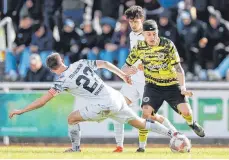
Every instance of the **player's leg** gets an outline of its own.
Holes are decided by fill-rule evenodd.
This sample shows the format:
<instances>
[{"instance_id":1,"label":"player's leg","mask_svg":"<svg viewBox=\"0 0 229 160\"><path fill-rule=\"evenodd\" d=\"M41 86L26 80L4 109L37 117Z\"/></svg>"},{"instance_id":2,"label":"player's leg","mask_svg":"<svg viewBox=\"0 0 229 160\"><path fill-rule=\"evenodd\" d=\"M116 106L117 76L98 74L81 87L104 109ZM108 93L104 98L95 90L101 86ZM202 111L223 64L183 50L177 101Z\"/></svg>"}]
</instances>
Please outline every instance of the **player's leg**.
<instances>
[{"instance_id":1,"label":"player's leg","mask_svg":"<svg viewBox=\"0 0 229 160\"><path fill-rule=\"evenodd\" d=\"M152 131L169 137L170 137L170 139L174 132L170 130L163 125L158 122L150 120L146 120L142 118L141 118L130 108L124 103L122 109L118 111L118 112L111 116L109 117L121 123L123 123L128 122L128 123L136 128L140 129L144 129Z\"/></svg>"},{"instance_id":2,"label":"player's leg","mask_svg":"<svg viewBox=\"0 0 229 160\"><path fill-rule=\"evenodd\" d=\"M187 123L190 127L198 136L203 137L205 136L205 134L204 130L197 122L193 120L193 116L191 108L189 104L190 103L181 103L177 105L177 107L179 111L183 117L186 121Z\"/></svg>"},{"instance_id":3,"label":"player's leg","mask_svg":"<svg viewBox=\"0 0 229 160\"><path fill-rule=\"evenodd\" d=\"M128 123L129 124L136 128L141 129L145 129L150 131L155 132L157 133L168 137L171 138L172 136L175 132L174 132L171 130L170 130L160 123L156 121L150 120L146 120L142 118L139 117L133 120L129 120Z\"/></svg>"},{"instance_id":4,"label":"player's leg","mask_svg":"<svg viewBox=\"0 0 229 160\"><path fill-rule=\"evenodd\" d=\"M193 120L193 117L192 110L188 102L188 100L185 96L181 94L181 91L178 85L172 85L174 86L169 86L167 90L164 94L165 96L166 101L168 102L171 107L185 119L187 123L193 130L198 136L203 137L205 136L204 130L198 123Z\"/></svg>"},{"instance_id":5,"label":"player's leg","mask_svg":"<svg viewBox=\"0 0 229 160\"><path fill-rule=\"evenodd\" d=\"M120 123L116 121L115 120L114 125L115 138L117 146L115 150L113 151L116 152L121 152L123 151L124 135L124 124ZM138 94L135 88L134 87L127 84L124 84L121 89L120 91L121 93L124 97L127 104L128 105L130 105L131 104L133 100L138 99Z\"/></svg>"},{"instance_id":6,"label":"player's leg","mask_svg":"<svg viewBox=\"0 0 229 160\"><path fill-rule=\"evenodd\" d=\"M102 100L95 101L97 100L92 101L94 102L88 101L87 105L86 103L84 108L83 106L80 110L74 111L68 116L69 131L69 135L72 143L72 148L65 151L68 152L76 152L80 151L80 140L81 136L79 122L86 121L96 121L98 122L103 120L107 118L111 111L110 112L110 107L107 107L106 102L108 103L110 103L109 99L108 98L108 102L106 100L100 101Z\"/></svg>"},{"instance_id":7,"label":"player's leg","mask_svg":"<svg viewBox=\"0 0 229 160\"><path fill-rule=\"evenodd\" d=\"M139 149L138 147L137 152L144 152L146 144L147 144L148 130L144 129L139 129L138 133L139 137ZM136 83L136 87L140 97L142 99L144 92L144 84L140 83ZM151 117L151 116L150 112L153 112L151 111L143 111L142 114L142 118L146 119L150 119ZM151 109L150 106L149 109ZM147 114L148 113L150 114Z\"/></svg>"},{"instance_id":8,"label":"player's leg","mask_svg":"<svg viewBox=\"0 0 229 160\"><path fill-rule=\"evenodd\" d=\"M145 119L156 119L155 115L162 104L164 100L162 95L159 89L153 85L151 84L146 84L144 90L144 92L142 102L142 117ZM137 150L137 152L144 152L146 146L147 138L147 132L143 132L145 131L144 129L140 129L139 132L139 147Z\"/></svg>"},{"instance_id":9,"label":"player's leg","mask_svg":"<svg viewBox=\"0 0 229 160\"><path fill-rule=\"evenodd\" d=\"M152 119L150 120L156 121L160 123L166 127L174 132L177 132L176 128L174 127L168 119L161 115L157 114L150 115L154 112L151 106L144 106L142 107L143 109L143 113L142 118L147 119ZM139 129L139 150L138 148L137 152L144 152L147 142L148 130L144 129Z\"/></svg>"},{"instance_id":10,"label":"player's leg","mask_svg":"<svg viewBox=\"0 0 229 160\"><path fill-rule=\"evenodd\" d=\"M171 124L169 120L161 115L157 114L155 114L155 115L151 117L151 114L147 116L143 114L143 116L142 117L146 119L148 118L149 119L153 119L151 120L156 121L160 123L171 130L175 132L177 131L173 125ZM148 130L142 129L140 129L139 132L139 142L140 148L136 151L140 152L145 151L141 148L145 148L147 140L148 132ZM135 86L137 88L137 92L138 91L141 98L143 97L144 89L144 87L142 83L136 83ZM152 111L148 111L148 113L152 113Z\"/></svg>"},{"instance_id":11,"label":"player's leg","mask_svg":"<svg viewBox=\"0 0 229 160\"><path fill-rule=\"evenodd\" d=\"M81 134L79 122L85 121L84 120L80 114L80 112L78 111L73 111L73 113L72 111L68 117L68 134L72 144L72 148L66 150L65 152L78 152L82 151L80 149L80 144Z\"/></svg>"},{"instance_id":12,"label":"player's leg","mask_svg":"<svg viewBox=\"0 0 229 160\"><path fill-rule=\"evenodd\" d=\"M177 132L177 130L166 117L163 116L158 114L155 114L155 115L151 117L151 119L160 123L171 130L175 132Z\"/></svg>"},{"instance_id":13,"label":"player's leg","mask_svg":"<svg viewBox=\"0 0 229 160\"><path fill-rule=\"evenodd\" d=\"M148 130L143 128L141 129L139 129L139 149L138 147L137 152L143 152L145 151L146 143L147 145ZM147 119L151 119L151 114L153 110L153 108L152 107L148 105L144 105L143 107L142 105L142 118Z\"/></svg>"}]
</instances>

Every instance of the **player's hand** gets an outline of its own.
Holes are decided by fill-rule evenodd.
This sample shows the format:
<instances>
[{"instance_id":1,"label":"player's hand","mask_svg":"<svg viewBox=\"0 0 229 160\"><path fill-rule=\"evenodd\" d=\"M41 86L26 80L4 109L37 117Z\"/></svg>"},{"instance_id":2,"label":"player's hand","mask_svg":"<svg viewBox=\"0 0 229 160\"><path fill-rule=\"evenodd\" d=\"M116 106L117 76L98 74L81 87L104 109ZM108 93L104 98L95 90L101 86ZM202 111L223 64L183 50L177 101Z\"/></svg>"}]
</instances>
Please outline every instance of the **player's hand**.
<instances>
[{"instance_id":1,"label":"player's hand","mask_svg":"<svg viewBox=\"0 0 229 160\"><path fill-rule=\"evenodd\" d=\"M122 70L125 74L130 75L136 74L138 70L136 67L132 66L126 66L122 68Z\"/></svg>"},{"instance_id":2,"label":"player's hand","mask_svg":"<svg viewBox=\"0 0 229 160\"><path fill-rule=\"evenodd\" d=\"M181 89L181 94L185 96L192 97L193 96L193 92L192 91L188 91L184 89L182 91Z\"/></svg>"},{"instance_id":3,"label":"player's hand","mask_svg":"<svg viewBox=\"0 0 229 160\"><path fill-rule=\"evenodd\" d=\"M132 85L132 81L130 76L125 74L125 75L122 76L122 78L124 81L125 82L131 85Z\"/></svg>"},{"instance_id":4,"label":"player's hand","mask_svg":"<svg viewBox=\"0 0 229 160\"><path fill-rule=\"evenodd\" d=\"M15 115L19 115L23 113L22 110L12 110L14 111L10 112L9 117L10 119L14 117Z\"/></svg>"},{"instance_id":5,"label":"player's hand","mask_svg":"<svg viewBox=\"0 0 229 160\"><path fill-rule=\"evenodd\" d=\"M139 64L138 67L138 68L140 71L144 71L144 67L143 64Z\"/></svg>"}]
</instances>

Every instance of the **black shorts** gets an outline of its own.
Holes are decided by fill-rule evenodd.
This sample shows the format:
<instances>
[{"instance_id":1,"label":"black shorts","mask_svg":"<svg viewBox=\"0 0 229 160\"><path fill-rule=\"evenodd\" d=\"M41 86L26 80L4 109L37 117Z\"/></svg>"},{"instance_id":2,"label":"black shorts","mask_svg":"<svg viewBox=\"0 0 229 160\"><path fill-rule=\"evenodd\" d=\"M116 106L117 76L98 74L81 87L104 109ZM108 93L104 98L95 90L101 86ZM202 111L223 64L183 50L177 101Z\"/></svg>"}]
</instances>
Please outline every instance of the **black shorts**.
<instances>
[{"instance_id":1,"label":"black shorts","mask_svg":"<svg viewBox=\"0 0 229 160\"><path fill-rule=\"evenodd\" d=\"M154 84L149 83L147 84L146 84L144 88L144 92L142 102L142 106L145 105L149 105L154 109L152 115L156 113L158 113L157 112L165 100L178 114L179 112L177 106L181 103L188 103L188 102L187 98L183 95L182 96L181 91L179 85L177 84L169 86L158 86Z\"/></svg>"}]
</instances>

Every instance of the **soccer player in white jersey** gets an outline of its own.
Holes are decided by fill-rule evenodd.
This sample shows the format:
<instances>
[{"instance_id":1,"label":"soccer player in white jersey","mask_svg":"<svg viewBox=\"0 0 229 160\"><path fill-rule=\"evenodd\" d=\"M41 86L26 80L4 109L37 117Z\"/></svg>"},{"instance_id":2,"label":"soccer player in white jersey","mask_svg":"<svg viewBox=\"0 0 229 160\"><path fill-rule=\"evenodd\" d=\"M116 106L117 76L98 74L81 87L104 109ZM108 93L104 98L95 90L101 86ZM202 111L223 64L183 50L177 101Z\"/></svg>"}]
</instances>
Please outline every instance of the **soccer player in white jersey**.
<instances>
[{"instance_id":1,"label":"soccer player in white jersey","mask_svg":"<svg viewBox=\"0 0 229 160\"><path fill-rule=\"evenodd\" d=\"M140 60L134 64L134 67L127 67L123 66L122 70L127 74L132 76L133 85L125 84L123 85L120 92L123 94L128 105L132 105L130 104L135 103L141 99L142 99L144 90L145 80L144 76L143 67ZM144 18L144 12L141 6L133 6L131 7L125 11L125 15L129 22L132 31L129 36L131 49L136 45L139 40L144 40L144 38L142 34L143 29L142 29ZM114 124L115 137L117 145L116 150L115 148L114 152L121 152L123 151L124 131L124 125L116 122ZM144 152L147 140L147 138L148 130L142 129L140 130L139 131L139 147L136 152ZM177 131L174 126L170 123L168 119L158 114L157 115L157 119L154 119L175 132ZM147 118L143 115L142 116L143 118Z\"/></svg>"},{"instance_id":2,"label":"soccer player in white jersey","mask_svg":"<svg viewBox=\"0 0 229 160\"><path fill-rule=\"evenodd\" d=\"M24 108L20 110L15 110L10 113L9 117L12 118L13 116L22 114L39 108L43 106L58 94L63 91L70 92L76 99L79 105L79 109L70 113L68 117L68 121L69 135L72 143L72 147L65 152L80 152L80 138L81 136L79 123L85 121L95 121L99 122L107 118L110 118L119 122L120 123L124 123L126 122L135 127L139 129L145 129L153 131L161 134L171 138L171 137L176 133L159 123L151 120L146 120L140 117L128 107L122 94L114 89L105 84L100 78L94 71L98 68L104 68L116 74L121 78L127 83L131 84L131 80L129 76L109 62L98 60L97 61L83 60L78 61L70 65L69 67L64 64L63 61L58 53L54 53L47 57L46 63L47 67L53 72L59 75L59 79L57 79L49 91L41 97Z\"/></svg>"}]
</instances>

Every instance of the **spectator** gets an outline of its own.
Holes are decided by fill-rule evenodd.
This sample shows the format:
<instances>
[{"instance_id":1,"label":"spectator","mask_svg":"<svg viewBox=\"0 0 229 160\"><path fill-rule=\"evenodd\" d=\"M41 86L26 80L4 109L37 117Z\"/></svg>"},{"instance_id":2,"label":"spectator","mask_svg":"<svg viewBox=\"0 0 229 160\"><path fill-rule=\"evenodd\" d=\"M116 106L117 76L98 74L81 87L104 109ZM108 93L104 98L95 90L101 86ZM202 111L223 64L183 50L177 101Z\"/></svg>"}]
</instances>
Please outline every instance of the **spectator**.
<instances>
[{"instance_id":1,"label":"spectator","mask_svg":"<svg viewBox=\"0 0 229 160\"><path fill-rule=\"evenodd\" d=\"M189 3L186 3L190 0L183 2L182 0L178 5L178 15L176 20L177 30L179 34L184 27L184 25L181 19L181 13L185 12L189 12L189 13L191 16L192 20L197 20L197 9L194 7Z\"/></svg>"},{"instance_id":2,"label":"spectator","mask_svg":"<svg viewBox=\"0 0 229 160\"><path fill-rule=\"evenodd\" d=\"M31 41L32 31L32 19L29 17L22 17L20 21L19 29L16 35L16 38L14 42L14 46L15 46L12 51L6 53L5 71L7 80L15 81L18 77L17 72L17 65L19 62L19 66L18 70L20 77L24 77L26 72L26 69L28 65L28 60L25 58L29 56L29 46Z\"/></svg>"},{"instance_id":3,"label":"spectator","mask_svg":"<svg viewBox=\"0 0 229 160\"><path fill-rule=\"evenodd\" d=\"M54 77L54 74L51 73L49 69L42 65L41 59L39 55L37 54L32 54L30 57L30 67L28 71L24 80L24 81L29 82L44 82L53 81Z\"/></svg>"},{"instance_id":4,"label":"spectator","mask_svg":"<svg viewBox=\"0 0 229 160\"><path fill-rule=\"evenodd\" d=\"M123 15L125 10L126 12L126 10L130 7L134 5L140 5L142 7L144 5L144 1L140 0L121 0L121 4L123 5ZM137 3L140 1L142 1L142 3Z\"/></svg>"},{"instance_id":5,"label":"spectator","mask_svg":"<svg viewBox=\"0 0 229 160\"><path fill-rule=\"evenodd\" d=\"M196 7L197 11L197 17L198 19L203 21L206 22L208 18L208 13L207 8L208 4L208 0L193 0L193 5Z\"/></svg>"},{"instance_id":6,"label":"spectator","mask_svg":"<svg viewBox=\"0 0 229 160\"><path fill-rule=\"evenodd\" d=\"M164 12L159 15L159 35L167 38L171 40L176 44L177 44L178 40L176 39L180 38L178 36L177 30L175 24L171 21L170 20L170 12L167 10L164 11Z\"/></svg>"},{"instance_id":7,"label":"spectator","mask_svg":"<svg viewBox=\"0 0 229 160\"><path fill-rule=\"evenodd\" d=\"M212 6L217 10L219 10L222 14L223 18L227 20L228 22L229 20L229 11L228 9L229 5L229 1L227 0L209 0L209 1L208 5L211 6Z\"/></svg>"},{"instance_id":8,"label":"spectator","mask_svg":"<svg viewBox=\"0 0 229 160\"><path fill-rule=\"evenodd\" d=\"M163 10L160 5L158 1L159 0L144 0L144 7L146 14L145 12L146 16L146 19L153 19L158 20L158 16Z\"/></svg>"},{"instance_id":9,"label":"spectator","mask_svg":"<svg viewBox=\"0 0 229 160\"><path fill-rule=\"evenodd\" d=\"M227 77L227 80L229 80L228 77L229 79L228 75L229 77L228 73L229 75L229 56L227 56L219 65L216 69L212 70L208 70L208 76L209 80L213 81L214 80L221 80L226 77ZM229 54L229 47L227 50Z\"/></svg>"},{"instance_id":10,"label":"spectator","mask_svg":"<svg viewBox=\"0 0 229 160\"><path fill-rule=\"evenodd\" d=\"M55 25L57 26L59 31L61 31L62 27L62 0L44 0L44 22L45 26L52 30L53 31Z\"/></svg>"},{"instance_id":11,"label":"spectator","mask_svg":"<svg viewBox=\"0 0 229 160\"><path fill-rule=\"evenodd\" d=\"M71 62L72 63L80 59L79 51L80 45L80 37L76 31L75 30L75 26L74 22L70 19L66 19L64 23L64 26L61 34L60 35L60 41L58 44L57 48L59 48L58 51L64 56L65 64L69 64ZM69 61L70 59L70 62Z\"/></svg>"},{"instance_id":12,"label":"spectator","mask_svg":"<svg viewBox=\"0 0 229 160\"><path fill-rule=\"evenodd\" d=\"M94 60L98 59L98 50L94 48L94 49L92 48L96 46L97 40L97 34L93 28L92 29L92 25L90 21L86 21L85 23L84 21L82 28L83 26L83 35L81 37L81 49L80 49L83 55L87 55L87 59Z\"/></svg>"},{"instance_id":13,"label":"spectator","mask_svg":"<svg viewBox=\"0 0 229 160\"><path fill-rule=\"evenodd\" d=\"M102 28L102 34L97 37L97 43L95 47L93 47L92 51L94 51L90 54L96 54L94 55L100 54L99 57L100 59L105 60L111 62L112 62L113 58L113 53L106 50L106 45L111 42L112 37L114 30L115 25L115 21L111 18L106 17L108 18L103 18L101 22ZM112 73L107 70L103 70L102 77L103 75L106 80L111 80L112 78Z\"/></svg>"},{"instance_id":14,"label":"spectator","mask_svg":"<svg viewBox=\"0 0 229 160\"><path fill-rule=\"evenodd\" d=\"M159 35L167 38L173 41L176 46L180 56L182 58L182 62L185 56L184 53L184 50L179 39L180 38L175 24L171 21L171 12L168 10L164 10L159 16L159 21L158 25L159 29Z\"/></svg>"},{"instance_id":15,"label":"spectator","mask_svg":"<svg viewBox=\"0 0 229 160\"><path fill-rule=\"evenodd\" d=\"M207 57L204 57L214 61L214 67L217 67L221 61L225 58L228 53L228 52L225 51L226 46L229 45L229 30L224 23L221 18L220 13L219 11L215 11L212 13L210 13L208 27L207 25L206 33L206 37L208 40L208 42L205 49L205 52L208 53Z\"/></svg>"},{"instance_id":16,"label":"spectator","mask_svg":"<svg viewBox=\"0 0 229 160\"><path fill-rule=\"evenodd\" d=\"M206 65L205 58L203 55L203 49L201 48L204 48L207 42L207 40L205 37L204 26L202 22L196 20L192 20L191 16L189 12L184 11L184 12L181 13L181 18L183 22L184 26L183 30L181 32L181 40L185 49L185 53L188 65L188 71L186 75L187 79L188 80L189 80L193 79L195 72L194 73L195 58L197 58L198 62L202 69L206 69Z\"/></svg>"},{"instance_id":17,"label":"spectator","mask_svg":"<svg viewBox=\"0 0 229 160\"><path fill-rule=\"evenodd\" d=\"M7 6L7 14L6 12L5 17L11 17L14 23L15 30L17 31L19 24L19 13L23 5L24 1L25 0L17 0L17 2L14 1L16 0L7 0L6 3L8 4L4 4ZM1 2L3 2L2 0Z\"/></svg>"},{"instance_id":18,"label":"spectator","mask_svg":"<svg viewBox=\"0 0 229 160\"><path fill-rule=\"evenodd\" d=\"M110 56L106 58L108 60L109 58L111 63L112 62L115 60L117 60L118 64L117 66L120 68L124 65L127 57L129 53L129 34L128 21L126 20L121 19L119 22L120 22L120 30L115 32L114 33L111 40L111 43L106 44L105 48L107 52L111 52L111 54L108 54L108 53L104 56Z\"/></svg>"},{"instance_id":19,"label":"spectator","mask_svg":"<svg viewBox=\"0 0 229 160\"><path fill-rule=\"evenodd\" d=\"M94 3L94 9L96 10L100 10L102 14L102 17L110 17L116 20L119 18L119 9L121 1L121 0L95 0Z\"/></svg>"},{"instance_id":20,"label":"spectator","mask_svg":"<svg viewBox=\"0 0 229 160\"><path fill-rule=\"evenodd\" d=\"M37 20L42 20L42 4L41 0L26 0L21 10L20 11L20 18L26 16L30 16L32 19Z\"/></svg>"},{"instance_id":21,"label":"spectator","mask_svg":"<svg viewBox=\"0 0 229 160\"><path fill-rule=\"evenodd\" d=\"M81 24L83 22L83 18L85 18L84 11L84 9L85 3L89 2L89 3L91 2L93 6L93 1L85 1L69 0L63 0L62 5L63 13L63 17L66 18L70 18L74 21L76 25L79 24ZM85 13L87 11L91 13L91 11L87 9L85 9ZM92 19L91 17L90 20Z\"/></svg>"},{"instance_id":22,"label":"spectator","mask_svg":"<svg viewBox=\"0 0 229 160\"><path fill-rule=\"evenodd\" d=\"M45 64L46 59L49 54L51 54L52 51L54 47L54 39L51 30L50 30L42 24L38 24L34 25L34 32L35 32L32 37L32 43L31 41L30 51L33 53L39 53L41 57L43 64ZM26 58L29 59L29 57Z\"/></svg>"}]
</instances>

